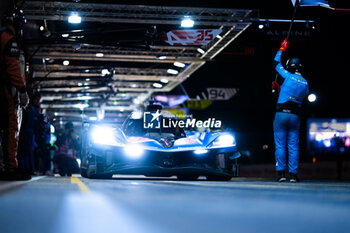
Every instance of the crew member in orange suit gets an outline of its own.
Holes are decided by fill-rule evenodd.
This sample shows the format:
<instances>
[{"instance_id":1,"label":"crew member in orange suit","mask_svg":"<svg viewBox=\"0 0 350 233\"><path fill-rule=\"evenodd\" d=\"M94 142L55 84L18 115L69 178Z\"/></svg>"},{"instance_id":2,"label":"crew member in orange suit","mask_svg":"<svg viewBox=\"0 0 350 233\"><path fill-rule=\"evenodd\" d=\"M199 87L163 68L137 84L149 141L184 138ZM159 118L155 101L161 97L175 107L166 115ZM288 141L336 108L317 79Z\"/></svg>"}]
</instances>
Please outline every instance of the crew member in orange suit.
<instances>
[{"instance_id":1,"label":"crew member in orange suit","mask_svg":"<svg viewBox=\"0 0 350 233\"><path fill-rule=\"evenodd\" d=\"M3 159L2 163L3 167L0 173L0 179L5 180L26 180L31 179L30 175L18 169L17 153L18 137L18 121L16 101L16 95L19 96L19 103L21 107L26 107L29 101L23 76L20 66L20 50L18 42L18 38L22 32L22 29L25 22L25 18L22 11L17 9L14 9L6 13L2 20L2 26L5 27L0 29L0 97L2 96L1 101L1 132Z\"/></svg>"}]
</instances>

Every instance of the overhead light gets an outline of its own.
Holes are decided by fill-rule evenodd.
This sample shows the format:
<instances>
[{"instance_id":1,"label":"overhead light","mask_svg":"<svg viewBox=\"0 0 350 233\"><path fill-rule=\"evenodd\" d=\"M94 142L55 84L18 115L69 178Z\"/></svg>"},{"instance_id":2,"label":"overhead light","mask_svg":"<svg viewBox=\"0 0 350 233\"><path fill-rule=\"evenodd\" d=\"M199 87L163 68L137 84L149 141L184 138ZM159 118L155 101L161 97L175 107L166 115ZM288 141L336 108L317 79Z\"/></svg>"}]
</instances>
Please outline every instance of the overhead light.
<instances>
[{"instance_id":1,"label":"overhead light","mask_svg":"<svg viewBox=\"0 0 350 233\"><path fill-rule=\"evenodd\" d=\"M39 29L40 31L44 31L45 27L44 26L40 26Z\"/></svg>"},{"instance_id":2,"label":"overhead light","mask_svg":"<svg viewBox=\"0 0 350 233\"><path fill-rule=\"evenodd\" d=\"M190 16L184 16L184 17L181 22L181 27L185 27L187 28L192 27L194 26L194 22L191 18Z\"/></svg>"},{"instance_id":3,"label":"overhead light","mask_svg":"<svg viewBox=\"0 0 350 233\"><path fill-rule=\"evenodd\" d=\"M308 97L308 101L311 102L315 102L317 98L315 94L309 94Z\"/></svg>"},{"instance_id":4,"label":"overhead light","mask_svg":"<svg viewBox=\"0 0 350 233\"><path fill-rule=\"evenodd\" d=\"M64 60L63 63L63 65L67 66L71 63L67 60Z\"/></svg>"},{"instance_id":5,"label":"overhead light","mask_svg":"<svg viewBox=\"0 0 350 233\"><path fill-rule=\"evenodd\" d=\"M160 56L156 58L159 60L164 60L168 57L164 56Z\"/></svg>"},{"instance_id":6,"label":"overhead light","mask_svg":"<svg viewBox=\"0 0 350 233\"><path fill-rule=\"evenodd\" d=\"M96 53L96 57L103 57L105 55L102 53Z\"/></svg>"},{"instance_id":7,"label":"overhead light","mask_svg":"<svg viewBox=\"0 0 350 233\"><path fill-rule=\"evenodd\" d=\"M186 64L179 62L174 62L174 64L173 62L174 66L178 67L183 68L187 65Z\"/></svg>"},{"instance_id":8,"label":"overhead light","mask_svg":"<svg viewBox=\"0 0 350 233\"><path fill-rule=\"evenodd\" d=\"M162 84L158 83L153 83L153 85L152 83L153 87L157 88L161 88L164 86Z\"/></svg>"},{"instance_id":9,"label":"overhead light","mask_svg":"<svg viewBox=\"0 0 350 233\"><path fill-rule=\"evenodd\" d=\"M61 35L64 39L65 38L69 37L69 34L63 34Z\"/></svg>"},{"instance_id":10,"label":"overhead light","mask_svg":"<svg viewBox=\"0 0 350 233\"><path fill-rule=\"evenodd\" d=\"M202 54L205 54L205 51L203 49L199 48L197 48L197 51Z\"/></svg>"},{"instance_id":11,"label":"overhead light","mask_svg":"<svg viewBox=\"0 0 350 233\"><path fill-rule=\"evenodd\" d=\"M179 73L177 70L172 69L168 69L167 72L168 73L176 75Z\"/></svg>"},{"instance_id":12,"label":"overhead light","mask_svg":"<svg viewBox=\"0 0 350 233\"><path fill-rule=\"evenodd\" d=\"M76 104L72 106L75 108L83 109L89 107L89 105L87 104Z\"/></svg>"},{"instance_id":13,"label":"overhead light","mask_svg":"<svg viewBox=\"0 0 350 233\"><path fill-rule=\"evenodd\" d=\"M79 13L72 13L68 18L68 22L73 24L77 24L81 23L81 17L77 14Z\"/></svg>"},{"instance_id":14,"label":"overhead light","mask_svg":"<svg viewBox=\"0 0 350 233\"><path fill-rule=\"evenodd\" d=\"M263 24L259 24L258 27L260 30L264 28L264 25Z\"/></svg>"},{"instance_id":15,"label":"overhead light","mask_svg":"<svg viewBox=\"0 0 350 233\"><path fill-rule=\"evenodd\" d=\"M164 78L163 78L159 81L163 83L168 83L170 81L168 79Z\"/></svg>"}]
</instances>

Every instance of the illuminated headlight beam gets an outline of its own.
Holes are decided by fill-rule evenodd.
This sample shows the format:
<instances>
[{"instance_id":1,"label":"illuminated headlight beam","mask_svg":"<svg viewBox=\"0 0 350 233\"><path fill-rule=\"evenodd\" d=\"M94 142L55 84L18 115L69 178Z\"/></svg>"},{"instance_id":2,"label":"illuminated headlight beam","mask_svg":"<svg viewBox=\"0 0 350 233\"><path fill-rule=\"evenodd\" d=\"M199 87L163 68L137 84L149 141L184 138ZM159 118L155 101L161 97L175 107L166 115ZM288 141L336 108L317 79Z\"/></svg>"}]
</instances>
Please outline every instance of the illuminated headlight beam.
<instances>
[{"instance_id":1,"label":"illuminated headlight beam","mask_svg":"<svg viewBox=\"0 0 350 233\"><path fill-rule=\"evenodd\" d=\"M124 151L127 156L131 158L135 158L136 159L142 157L143 153L144 153L144 149L139 145L130 144L124 147Z\"/></svg>"}]
</instances>

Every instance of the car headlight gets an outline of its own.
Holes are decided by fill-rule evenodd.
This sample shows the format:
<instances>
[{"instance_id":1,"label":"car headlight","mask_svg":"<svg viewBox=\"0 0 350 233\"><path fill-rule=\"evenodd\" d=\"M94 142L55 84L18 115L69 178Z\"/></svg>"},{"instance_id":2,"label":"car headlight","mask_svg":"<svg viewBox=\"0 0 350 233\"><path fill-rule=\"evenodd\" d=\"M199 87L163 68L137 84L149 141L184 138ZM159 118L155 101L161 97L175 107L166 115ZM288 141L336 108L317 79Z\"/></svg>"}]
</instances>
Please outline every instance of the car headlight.
<instances>
[{"instance_id":1,"label":"car headlight","mask_svg":"<svg viewBox=\"0 0 350 233\"><path fill-rule=\"evenodd\" d=\"M139 145L135 144L129 144L124 147L124 151L126 155L132 158L139 158L143 155L144 151L143 147Z\"/></svg>"},{"instance_id":2,"label":"car headlight","mask_svg":"<svg viewBox=\"0 0 350 233\"><path fill-rule=\"evenodd\" d=\"M118 144L118 143L115 137L115 129L112 128L107 126L98 126L94 127L91 133L91 137L93 142L97 144L110 145L114 145Z\"/></svg>"},{"instance_id":3,"label":"car headlight","mask_svg":"<svg viewBox=\"0 0 350 233\"><path fill-rule=\"evenodd\" d=\"M235 139L233 135L226 134L218 137L211 143L209 147L224 147L235 146L236 144L236 143Z\"/></svg>"}]
</instances>

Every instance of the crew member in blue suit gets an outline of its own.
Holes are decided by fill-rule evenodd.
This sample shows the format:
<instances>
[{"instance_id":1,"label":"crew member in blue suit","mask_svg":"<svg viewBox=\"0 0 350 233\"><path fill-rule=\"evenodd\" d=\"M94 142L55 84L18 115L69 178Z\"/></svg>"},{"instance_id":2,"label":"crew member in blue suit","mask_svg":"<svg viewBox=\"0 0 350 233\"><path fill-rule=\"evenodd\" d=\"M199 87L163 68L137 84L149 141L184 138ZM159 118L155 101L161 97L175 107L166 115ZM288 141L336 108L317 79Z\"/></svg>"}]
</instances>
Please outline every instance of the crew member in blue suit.
<instances>
[{"instance_id":1,"label":"crew member in blue suit","mask_svg":"<svg viewBox=\"0 0 350 233\"><path fill-rule=\"evenodd\" d=\"M282 182L286 181L285 170L286 172L286 153L288 150L288 167L290 178L290 182L298 182L299 180L297 175L299 166L299 142L300 120L301 109L303 100L309 93L309 88L308 83L299 72L302 66L299 58L291 58L286 62L286 67L285 69L281 62L281 57L284 51L288 48L289 43L286 38L281 44L281 46L274 59L276 65L276 69L279 74L284 80L281 86L276 107L276 112L274 122L275 159L276 159L277 182Z\"/></svg>"}]
</instances>

